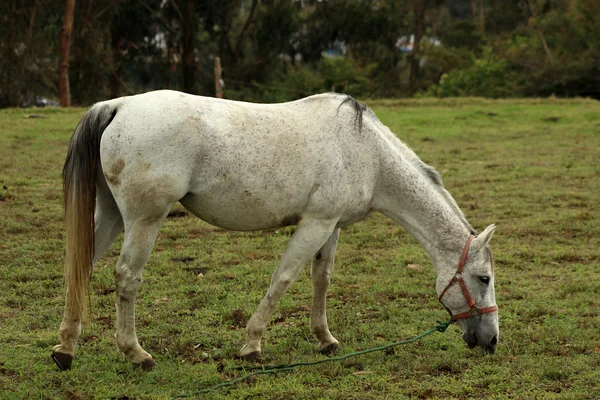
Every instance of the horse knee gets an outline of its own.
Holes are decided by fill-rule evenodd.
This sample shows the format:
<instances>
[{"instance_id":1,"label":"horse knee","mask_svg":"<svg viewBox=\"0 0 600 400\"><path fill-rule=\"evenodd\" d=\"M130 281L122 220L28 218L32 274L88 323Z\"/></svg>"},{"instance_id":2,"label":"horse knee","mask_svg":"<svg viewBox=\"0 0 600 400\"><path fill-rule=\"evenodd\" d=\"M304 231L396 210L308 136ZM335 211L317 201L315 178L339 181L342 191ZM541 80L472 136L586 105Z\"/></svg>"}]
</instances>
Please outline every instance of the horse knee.
<instances>
[{"instance_id":1,"label":"horse knee","mask_svg":"<svg viewBox=\"0 0 600 400\"><path fill-rule=\"evenodd\" d=\"M278 286L280 288L287 288L294 282L297 277L297 272L295 271L284 271L284 272L275 276L275 279L273 279L272 285L274 284Z\"/></svg>"},{"instance_id":2,"label":"horse knee","mask_svg":"<svg viewBox=\"0 0 600 400\"><path fill-rule=\"evenodd\" d=\"M139 274L134 273L128 268L121 267L117 267L117 269L115 272L115 279L117 290L118 295L121 300L126 300L132 297L134 298L142 282L141 273Z\"/></svg>"}]
</instances>

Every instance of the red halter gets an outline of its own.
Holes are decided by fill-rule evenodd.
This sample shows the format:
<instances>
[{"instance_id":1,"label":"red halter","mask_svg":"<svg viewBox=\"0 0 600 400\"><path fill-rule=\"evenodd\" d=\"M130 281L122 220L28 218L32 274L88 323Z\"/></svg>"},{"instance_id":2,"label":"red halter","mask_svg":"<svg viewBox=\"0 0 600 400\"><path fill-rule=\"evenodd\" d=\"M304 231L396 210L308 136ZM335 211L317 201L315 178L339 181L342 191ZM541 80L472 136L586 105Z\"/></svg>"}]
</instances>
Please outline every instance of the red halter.
<instances>
[{"instance_id":1,"label":"red halter","mask_svg":"<svg viewBox=\"0 0 600 400\"><path fill-rule=\"evenodd\" d=\"M456 321L462 319L469 318L474 316L497 311L499 309L496 305L484 308L480 308L477 306L475 301L470 295L462 275L463 270L468 254L471 243L475 236L470 235L463 250L458 266L457 271L440 295L438 299L441 304L447 309L451 316L451 321ZM447 291L455 282L458 282L462 290L464 296L469 306L469 311L453 315L451 311L442 303L442 298Z\"/></svg>"}]
</instances>

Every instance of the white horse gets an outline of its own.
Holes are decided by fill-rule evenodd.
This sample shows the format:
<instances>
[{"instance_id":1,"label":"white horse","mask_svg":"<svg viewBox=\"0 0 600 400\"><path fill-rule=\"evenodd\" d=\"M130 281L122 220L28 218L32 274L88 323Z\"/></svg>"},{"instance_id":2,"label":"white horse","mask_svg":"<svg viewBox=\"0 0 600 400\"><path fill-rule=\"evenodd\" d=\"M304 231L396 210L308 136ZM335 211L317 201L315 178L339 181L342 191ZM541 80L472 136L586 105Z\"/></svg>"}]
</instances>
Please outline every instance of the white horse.
<instances>
[{"instance_id":1,"label":"white horse","mask_svg":"<svg viewBox=\"0 0 600 400\"><path fill-rule=\"evenodd\" d=\"M495 227L490 225L472 241L474 232L450 194L444 189L439 174L416 157L371 111L347 95L322 94L283 104L255 104L194 96L173 91L158 91L98 103L82 118L73 135L63 171L65 214L67 228L66 279L66 307L60 330L61 343L54 347L52 357L61 369L70 368L81 327L81 315L93 265L124 229L125 237L115 272L117 320L116 340L119 350L135 364L150 370L156 362L138 343L134 318L136 293L142 282L142 272L163 221L176 201L202 220L226 229L243 231L269 229L291 225L298 225L272 278L268 291L247 324L245 344L238 355L249 360L261 355L261 339L275 306L306 264L312 260L313 299L311 325L321 351L328 352L339 346L329 329L326 317L326 296L332 272L339 229L361 220L375 210L395 220L420 242L432 259L437 275L437 289L440 299L464 332L463 338L470 347L478 345L493 354L498 340L498 316L495 304L493 261L488 246Z\"/></svg>"}]
</instances>

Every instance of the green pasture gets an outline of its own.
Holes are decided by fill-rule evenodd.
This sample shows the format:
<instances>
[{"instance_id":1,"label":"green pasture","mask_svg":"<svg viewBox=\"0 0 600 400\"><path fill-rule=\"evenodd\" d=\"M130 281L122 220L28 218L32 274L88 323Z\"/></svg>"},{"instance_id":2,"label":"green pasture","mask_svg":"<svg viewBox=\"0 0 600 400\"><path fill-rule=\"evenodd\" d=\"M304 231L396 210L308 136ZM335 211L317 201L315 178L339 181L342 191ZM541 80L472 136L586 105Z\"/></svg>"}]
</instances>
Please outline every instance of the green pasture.
<instances>
[{"instance_id":1,"label":"green pasture","mask_svg":"<svg viewBox=\"0 0 600 400\"><path fill-rule=\"evenodd\" d=\"M259 376L199 398L214 399L466 399L470 398L559 399L600 399L600 103L590 100L536 100L428 99L369 102L379 117L426 162L436 167L472 225L480 231L492 222L498 225L491 245L496 261L496 291L500 314L500 340L495 356L466 348L455 325L443 334L435 333L417 343L332 364L319 365L270 376ZM60 373L48 355L57 342L64 301L63 285L64 235L60 173L71 134L85 109L0 109L0 399L164 399L196 391L243 375L234 367L248 365L233 358L243 343L245 324L264 294L293 228L245 233L223 231L193 217L177 205L163 227L145 273L136 306L139 341L159 362L151 373L136 369L116 350L113 270L120 247L117 242L94 268L91 325L83 329L72 370ZM434 271L424 250L400 226L378 214L342 231L328 303L330 328L342 345L340 355L410 338L448 317L436 299ZM263 342L264 364L278 364L323 359L308 326L312 291L307 267L277 308Z\"/></svg>"}]
</instances>

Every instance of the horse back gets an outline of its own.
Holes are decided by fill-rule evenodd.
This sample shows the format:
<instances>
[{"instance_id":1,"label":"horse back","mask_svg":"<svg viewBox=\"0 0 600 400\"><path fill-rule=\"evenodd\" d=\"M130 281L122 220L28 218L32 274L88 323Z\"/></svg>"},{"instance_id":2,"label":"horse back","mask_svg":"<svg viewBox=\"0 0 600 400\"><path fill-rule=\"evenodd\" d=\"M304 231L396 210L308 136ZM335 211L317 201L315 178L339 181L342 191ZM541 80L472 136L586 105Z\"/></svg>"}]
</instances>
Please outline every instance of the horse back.
<instances>
[{"instance_id":1,"label":"horse back","mask_svg":"<svg viewBox=\"0 0 600 400\"><path fill-rule=\"evenodd\" d=\"M114 119L103 135L101 146L102 166L112 191L117 194L120 190L111 172L117 171L129 184L139 186L140 180L148 190L173 192L169 199L181 200L186 207L206 221L225 228L241 230L261 229L296 223L303 215L312 214L349 220L368 211L378 172L378 151L368 132L356 130L354 108L339 106L344 98L337 95L320 95L289 103L273 104L254 104L194 96L172 91L160 91L124 98Z\"/></svg>"}]
</instances>

